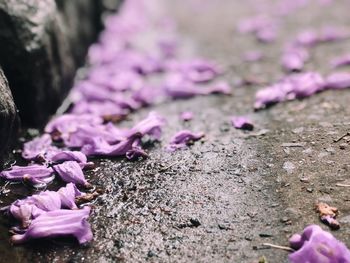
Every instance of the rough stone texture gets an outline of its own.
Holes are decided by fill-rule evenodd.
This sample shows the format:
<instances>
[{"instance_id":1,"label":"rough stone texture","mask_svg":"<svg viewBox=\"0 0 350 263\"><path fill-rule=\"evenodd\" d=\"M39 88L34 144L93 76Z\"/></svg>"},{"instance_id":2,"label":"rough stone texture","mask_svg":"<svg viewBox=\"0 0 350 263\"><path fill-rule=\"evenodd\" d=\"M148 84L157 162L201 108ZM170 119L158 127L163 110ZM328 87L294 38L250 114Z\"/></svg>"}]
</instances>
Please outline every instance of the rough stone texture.
<instances>
[{"instance_id":1,"label":"rough stone texture","mask_svg":"<svg viewBox=\"0 0 350 263\"><path fill-rule=\"evenodd\" d=\"M10 147L11 143L16 136L17 131L18 127L18 119L16 107L14 103L13 98L6 79L1 68L0 69L0 169L1 167L2 161Z\"/></svg>"},{"instance_id":2,"label":"rough stone texture","mask_svg":"<svg viewBox=\"0 0 350 263\"><path fill-rule=\"evenodd\" d=\"M0 62L7 77L23 122L32 125L41 124L51 114L55 111L71 86L74 78L76 68L83 63L88 45L96 38L100 25L99 20L103 9L100 2L96 0L77 0L73 1L65 0L0 0Z\"/></svg>"}]
</instances>

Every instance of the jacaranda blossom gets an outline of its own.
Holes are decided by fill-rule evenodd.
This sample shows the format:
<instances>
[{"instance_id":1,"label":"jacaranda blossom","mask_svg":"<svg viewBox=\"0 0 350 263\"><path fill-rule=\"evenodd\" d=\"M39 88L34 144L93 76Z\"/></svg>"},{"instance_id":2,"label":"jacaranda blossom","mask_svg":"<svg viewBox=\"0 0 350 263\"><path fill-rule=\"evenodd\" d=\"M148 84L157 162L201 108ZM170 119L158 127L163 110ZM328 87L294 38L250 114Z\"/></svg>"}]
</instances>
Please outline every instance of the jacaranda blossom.
<instances>
[{"instance_id":1,"label":"jacaranda blossom","mask_svg":"<svg viewBox=\"0 0 350 263\"><path fill-rule=\"evenodd\" d=\"M77 162L73 161L67 161L60 164L54 165L53 168L55 171L63 181L68 183L72 183L86 187L90 187L91 186L86 180L81 167Z\"/></svg>"},{"instance_id":2,"label":"jacaranda blossom","mask_svg":"<svg viewBox=\"0 0 350 263\"><path fill-rule=\"evenodd\" d=\"M47 134L45 134L32 140L28 142L24 143L23 147L22 156L25 159L29 160L40 159L44 159L46 152L51 148L55 148L51 145L52 143L51 136Z\"/></svg>"},{"instance_id":3,"label":"jacaranda blossom","mask_svg":"<svg viewBox=\"0 0 350 263\"><path fill-rule=\"evenodd\" d=\"M350 54L345 54L332 60L331 63L332 67L334 68L350 65Z\"/></svg>"},{"instance_id":4,"label":"jacaranda blossom","mask_svg":"<svg viewBox=\"0 0 350 263\"><path fill-rule=\"evenodd\" d=\"M349 88L350 86L350 73L346 72L339 72L331 74L326 78L326 87L329 89L340 89Z\"/></svg>"},{"instance_id":5,"label":"jacaranda blossom","mask_svg":"<svg viewBox=\"0 0 350 263\"><path fill-rule=\"evenodd\" d=\"M301 71L303 68L306 61L307 61L309 57L309 53L306 48L295 46L290 46L284 50L282 57L282 61L281 61L283 68L287 71Z\"/></svg>"},{"instance_id":6,"label":"jacaranda blossom","mask_svg":"<svg viewBox=\"0 0 350 263\"><path fill-rule=\"evenodd\" d=\"M200 132L196 133L194 133L188 130L182 130L174 135L170 141L169 145L167 146L167 150L170 152L172 152L178 149L180 149L184 148L189 145L199 140L203 137L204 137L204 133Z\"/></svg>"},{"instance_id":7,"label":"jacaranda blossom","mask_svg":"<svg viewBox=\"0 0 350 263\"><path fill-rule=\"evenodd\" d=\"M323 230L317 225L311 225L306 227L301 235L297 234L293 235L290 239L290 244L292 248L296 250L296 251L290 254L288 258L291 263L322 263L350 263L350 252L343 242L338 241L332 234Z\"/></svg>"},{"instance_id":8,"label":"jacaranda blossom","mask_svg":"<svg viewBox=\"0 0 350 263\"><path fill-rule=\"evenodd\" d=\"M77 114L64 114L60 116L55 118L48 123L45 128L45 132L48 133L55 133L55 132L60 134L63 136L67 136L71 133L76 131L79 126L86 124L100 124L104 121L101 117L93 115L87 114L75 115Z\"/></svg>"},{"instance_id":9,"label":"jacaranda blossom","mask_svg":"<svg viewBox=\"0 0 350 263\"><path fill-rule=\"evenodd\" d=\"M7 211L16 219L21 223L21 227L25 228L30 225L31 220L46 212L61 209L61 208L76 209L75 198L78 196L84 195L76 187L74 184L70 183L65 186L61 188L57 191L44 191L38 194L33 195L28 197L24 199L17 200L9 206L2 209L3 211Z\"/></svg>"},{"instance_id":10,"label":"jacaranda blossom","mask_svg":"<svg viewBox=\"0 0 350 263\"><path fill-rule=\"evenodd\" d=\"M44 186L49 183L54 179L54 173L53 169L44 165L40 165L34 164L35 165L23 166L15 166L11 167L11 169L3 171L0 173L0 177L10 181L23 181L28 182L35 186Z\"/></svg>"},{"instance_id":11,"label":"jacaranda blossom","mask_svg":"<svg viewBox=\"0 0 350 263\"><path fill-rule=\"evenodd\" d=\"M257 92L255 102L254 109L260 109L275 103L307 97L312 95L325 89L326 83L322 76L318 73L314 72L308 72L288 76L282 79L277 83L262 89Z\"/></svg>"},{"instance_id":12,"label":"jacaranda blossom","mask_svg":"<svg viewBox=\"0 0 350 263\"><path fill-rule=\"evenodd\" d=\"M66 236L74 236L78 241L81 244L91 241L93 237L90 225L87 220L89 216L90 212L90 207L84 207L83 209L77 210L67 210L61 209L47 212L40 215L32 221L28 228L24 233L20 233L16 234L11 237L11 241L15 244L20 244L28 241L32 239L45 238L50 238Z\"/></svg>"},{"instance_id":13,"label":"jacaranda blossom","mask_svg":"<svg viewBox=\"0 0 350 263\"><path fill-rule=\"evenodd\" d=\"M231 120L233 126L237 129L249 130L253 130L254 129L254 125L253 124L249 119L245 117L241 117L237 116L238 117L232 117Z\"/></svg>"}]
</instances>

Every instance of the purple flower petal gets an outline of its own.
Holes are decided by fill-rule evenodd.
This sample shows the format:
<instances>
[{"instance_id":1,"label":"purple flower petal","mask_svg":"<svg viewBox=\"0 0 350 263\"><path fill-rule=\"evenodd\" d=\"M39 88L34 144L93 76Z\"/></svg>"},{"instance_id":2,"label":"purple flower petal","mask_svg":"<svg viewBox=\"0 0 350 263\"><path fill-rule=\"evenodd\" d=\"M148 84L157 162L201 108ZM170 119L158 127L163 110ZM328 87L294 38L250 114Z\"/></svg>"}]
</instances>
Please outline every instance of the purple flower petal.
<instances>
[{"instance_id":1,"label":"purple flower petal","mask_svg":"<svg viewBox=\"0 0 350 263\"><path fill-rule=\"evenodd\" d=\"M126 158L130 160L135 160L139 158L140 157L147 158L148 156L148 155L139 145L139 141L136 145L134 144L131 149L126 152Z\"/></svg>"},{"instance_id":2,"label":"purple flower petal","mask_svg":"<svg viewBox=\"0 0 350 263\"><path fill-rule=\"evenodd\" d=\"M34 195L22 200L18 200L11 204L9 211L14 218L21 222L21 227L25 228L30 224L31 220L44 213L50 211L56 210L61 208L61 201L58 194L52 191L46 191L36 195Z\"/></svg>"},{"instance_id":3,"label":"purple flower petal","mask_svg":"<svg viewBox=\"0 0 350 263\"><path fill-rule=\"evenodd\" d=\"M78 197L86 194L81 192L77 189L77 188L75 184L71 183L69 183L64 187L60 188L57 192L60 198L61 202L61 208L76 209L77 209L77 206L75 202L76 197Z\"/></svg>"},{"instance_id":4,"label":"purple flower petal","mask_svg":"<svg viewBox=\"0 0 350 263\"><path fill-rule=\"evenodd\" d=\"M12 216L17 220L20 222L20 228L27 228L30 224L33 218L34 218L45 212L34 205L23 202L24 203L20 203L18 202L22 200L17 200L19 201L15 201L9 208L9 211Z\"/></svg>"},{"instance_id":5,"label":"purple flower petal","mask_svg":"<svg viewBox=\"0 0 350 263\"><path fill-rule=\"evenodd\" d=\"M203 90L191 82L187 80L185 80L183 76L180 74L170 74L165 81L165 90L166 94L172 98L178 99L177 98L183 99L186 98L190 98L197 95L203 95Z\"/></svg>"},{"instance_id":6,"label":"purple flower petal","mask_svg":"<svg viewBox=\"0 0 350 263\"><path fill-rule=\"evenodd\" d=\"M70 161L74 161L78 163L83 165L83 166L87 164L87 159L86 155L81 152L77 151L71 151L65 150L67 151L61 151L52 156L50 159L53 162L57 162L57 163L61 162Z\"/></svg>"},{"instance_id":7,"label":"purple flower petal","mask_svg":"<svg viewBox=\"0 0 350 263\"><path fill-rule=\"evenodd\" d=\"M76 147L80 148L89 142L93 138L99 137L103 139L109 143L113 144L125 139L127 136L127 132L118 129L111 123L104 125L83 125L77 128L77 130L69 135L64 141L65 145L69 147Z\"/></svg>"},{"instance_id":8,"label":"purple flower petal","mask_svg":"<svg viewBox=\"0 0 350 263\"><path fill-rule=\"evenodd\" d=\"M116 71L114 67L105 65L103 66L92 67L90 71L89 71L87 83L94 84L95 86L98 85L99 87L107 89L113 92L121 92L130 90L135 88L144 86L144 81L139 74L129 70ZM73 101L80 101L82 97L80 83L78 83L73 89L70 96ZM75 91L78 90L78 92Z\"/></svg>"},{"instance_id":9,"label":"purple flower petal","mask_svg":"<svg viewBox=\"0 0 350 263\"><path fill-rule=\"evenodd\" d=\"M344 29L345 28L340 28L329 26L322 28L319 32L313 31L315 30L307 30L302 32L298 35L296 39L296 43L302 46L309 47L311 47L321 43L340 41L347 39L350 37L349 31Z\"/></svg>"},{"instance_id":10,"label":"purple flower petal","mask_svg":"<svg viewBox=\"0 0 350 263\"><path fill-rule=\"evenodd\" d=\"M176 56L178 49L178 43L177 39L162 39L158 42L158 46L164 58L172 58Z\"/></svg>"},{"instance_id":11,"label":"purple flower petal","mask_svg":"<svg viewBox=\"0 0 350 263\"><path fill-rule=\"evenodd\" d=\"M58 164L53 167L55 171L60 177L64 182L77 184L86 187L90 187L90 185L85 178L82 169L78 163L74 161L67 161L61 164Z\"/></svg>"},{"instance_id":12,"label":"purple flower petal","mask_svg":"<svg viewBox=\"0 0 350 263\"><path fill-rule=\"evenodd\" d=\"M346 66L350 65L350 52L349 54L345 54L332 60L331 64L333 68L337 68L339 67Z\"/></svg>"},{"instance_id":13,"label":"purple flower petal","mask_svg":"<svg viewBox=\"0 0 350 263\"><path fill-rule=\"evenodd\" d=\"M349 38L350 36L350 31L343 28L342 28L330 26L327 26L321 29L320 37L320 41L323 42L330 42L341 41Z\"/></svg>"},{"instance_id":14,"label":"purple flower petal","mask_svg":"<svg viewBox=\"0 0 350 263\"><path fill-rule=\"evenodd\" d=\"M135 110L140 108L140 104L132 99L127 97L119 92L112 91L106 88L91 83L87 81L84 81L79 84L72 93L73 100L74 98L75 105L73 109L73 112L81 114L86 113L95 113L90 110L92 109L81 110L84 108L83 105L94 102L94 104L99 105L108 105L112 104L116 107L122 110Z\"/></svg>"},{"instance_id":15,"label":"purple flower petal","mask_svg":"<svg viewBox=\"0 0 350 263\"><path fill-rule=\"evenodd\" d=\"M16 219L21 222L21 227L24 228L29 227L31 220L46 212L60 209L62 208L77 209L75 202L75 198L83 194L78 190L74 184L70 183L65 187L60 188L58 192L52 191L45 191L35 195L33 195L21 200L17 200L11 204L8 208L8 210L12 216Z\"/></svg>"},{"instance_id":16,"label":"purple flower petal","mask_svg":"<svg viewBox=\"0 0 350 263\"><path fill-rule=\"evenodd\" d=\"M258 15L258 16L246 18L240 21L238 25L238 31L241 33L254 33L264 29L265 28L269 27L273 24L271 20L267 17L262 15Z\"/></svg>"},{"instance_id":17,"label":"purple flower petal","mask_svg":"<svg viewBox=\"0 0 350 263\"><path fill-rule=\"evenodd\" d=\"M154 138L155 139L159 140L161 136L162 128L165 124L166 122L164 118L155 112L150 112L146 118L138 123L132 128L127 132L127 136L129 137L137 133L141 134L141 136L148 135Z\"/></svg>"},{"instance_id":18,"label":"purple flower petal","mask_svg":"<svg viewBox=\"0 0 350 263\"><path fill-rule=\"evenodd\" d=\"M156 99L162 95L162 92L155 87L148 86L144 86L139 89L133 92L132 97L136 102L141 103L142 106L148 106L153 104L154 102L155 104Z\"/></svg>"},{"instance_id":19,"label":"purple flower petal","mask_svg":"<svg viewBox=\"0 0 350 263\"><path fill-rule=\"evenodd\" d=\"M189 121L193 119L194 115L193 112L189 111L185 111L181 113L180 116L181 120L185 121Z\"/></svg>"},{"instance_id":20,"label":"purple flower petal","mask_svg":"<svg viewBox=\"0 0 350 263\"><path fill-rule=\"evenodd\" d=\"M212 80L218 76L221 72L221 71L218 67L218 66L211 62L200 59L195 59L197 60L194 60L178 64L177 68L186 79L192 82L197 83L207 82Z\"/></svg>"},{"instance_id":21,"label":"purple flower petal","mask_svg":"<svg viewBox=\"0 0 350 263\"><path fill-rule=\"evenodd\" d=\"M219 81L219 82L212 84L205 90L205 95L210 94L221 94L230 95L231 93L231 88L229 84L227 82L223 81Z\"/></svg>"},{"instance_id":22,"label":"purple flower petal","mask_svg":"<svg viewBox=\"0 0 350 263\"><path fill-rule=\"evenodd\" d=\"M47 151L52 147L54 147L50 144L52 144L51 136L47 134L45 134L40 137L38 137L28 142L24 143L22 155L23 158L29 160L33 160L37 158L43 158Z\"/></svg>"},{"instance_id":23,"label":"purple flower petal","mask_svg":"<svg viewBox=\"0 0 350 263\"><path fill-rule=\"evenodd\" d=\"M305 63L308 59L309 58L309 54L307 50L303 48L299 47L288 47L284 52L282 58L282 65L285 70L290 71L301 71L303 68Z\"/></svg>"},{"instance_id":24,"label":"purple flower petal","mask_svg":"<svg viewBox=\"0 0 350 263\"><path fill-rule=\"evenodd\" d=\"M88 242L92 240L92 234L90 225L87 220L90 213L90 207L84 207L83 209L77 210L57 210L44 213L39 216L32 221L27 231L23 234L16 234L12 236L11 241L15 244L20 244L28 241L32 239L45 238L49 238L65 236L74 236L79 242L81 244Z\"/></svg>"},{"instance_id":25,"label":"purple flower petal","mask_svg":"<svg viewBox=\"0 0 350 263\"><path fill-rule=\"evenodd\" d=\"M102 118L98 116L87 114L80 115L72 114L65 114L63 115L58 117L52 120L47 124L45 128L45 132L50 133L59 132L60 134L67 135L71 133L76 131L79 126L86 124L94 125L100 124L104 121L103 120Z\"/></svg>"},{"instance_id":26,"label":"purple flower petal","mask_svg":"<svg viewBox=\"0 0 350 263\"><path fill-rule=\"evenodd\" d=\"M185 79L181 75L177 74L172 74L166 79L165 84L165 90L168 96L177 99L184 99L193 97L197 95L206 95L215 93L230 94L231 90L229 85L224 82L219 82L215 84L211 84L210 86L199 86Z\"/></svg>"},{"instance_id":27,"label":"purple flower petal","mask_svg":"<svg viewBox=\"0 0 350 263\"><path fill-rule=\"evenodd\" d=\"M254 104L255 109L260 109L272 104L289 100L293 100L297 98L302 98L310 96L316 93L325 89L326 83L320 74L313 72L306 72L308 73L295 74L284 78L275 84L262 89L257 92L256 95L255 106Z\"/></svg>"},{"instance_id":28,"label":"purple flower petal","mask_svg":"<svg viewBox=\"0 0 350 263\"><path fill-rule=\"evenodd\" d=\"M299 45L308 47L313 46L319 43L320 40L319 39L318 33L313 30L306 30L300 33L299 33L296 39L296 43Z\"/></svg>"},{"instance_id":29,"label":"purple flower petal","mask_svg":"<svg viewBox=\"0 0 350 263\"><path fill-rule=\"evenodd\" d=\"M326 87L329 89L340 89L349 88L350 86L350 73L344 72L340 72L338 73L334 73L330 75L326 78Z\"/></svg>"},{"instance_id":30,"label":"purple flower petal","mask_svg":"<svg viewBox=\"0 0 350 263\"><path fill-rule=\"evenodd\" d=\"M270 26L272 27L267 27L256 32L256 37L258 41L265 43L270 43L275 41L277 37L277 34L276 27Z\"/></svg>"},{"instance_id":31,"label":"purple flower petal","mask_svg":"<svg viewBox=\"0 0 350 263\"><path fill-rule=\"evenodd\" d=\"M254 125L253 124L248 118L244 117L232 117L231 120L233 126L238 129L249 130L251 130L250 131L254 129Z\"/></svg>"},{"instance_id":32,"label":"purple flower petal","mask_svg":"<svg viewBox=\"0 0 350 263\"><path fill-rule=\"evenodd\" d=\"M200 132L198 133L194 133L188 130L182 130L174 135L170 141L170 142L166 149L168 150L166 151L172 152L178 149L184 148L189 145L196 141L200 140L203 136L204 138L204 133Z\"/></svg>"},{"instance_id":33,"label":"purple flower petal","mask_svg":"<svg viewBox=\"0 0 350 263\"><path fill-rule=\"evenodd\" d=\"M79 114L90 114L95 116L99 116L106 120L115 119L123 119L130 111L124 107L123 107L112 101L96 101L90 102L82 100L74 105L73 110L72 108L72 113Z\"/></svg>"},{"instance_id":34,"label":"purple flower petal","mask_svg":"<svg viewBox=\"0 0 350 263\"><path fill-rule=\"evenodd\" d=\"M39 184L46 184L50 182L54 179L54 175L53 170L52 168L41 165L30 165L28 166L14 166L9 170L2 171L0 174L0 177L10 181L23 181L23 180L31 183L35 186Z\"/></svg>"},{"instance_id":35,"label":"purple flower petal","mask_svg":"<svg viewBox=\"0 0 350 263\"><path fill-rule=\"evenodd\" d=\"M306 227L301 235L296 234L290 239L291 247L292 247L298 250L290 254L288 258L291 263L320 262L339 262L350 263L350 252L344 244L338 240L328 232L322 230L319 226L315 225L311 225Z\"/></svg>"},{"instance_id":36,"label":"purple flower petal","mask_svg":"<svg viewBox=\"0 0 350 263\"><path fill-rule=\"evenodd\" d=\"M89 144L84 145L81 151L87 155L88 156L122 156L126 155L127 152L133 148L133 145L135 141L140 139L143 136L139 133L136 133L124 140L123 140L116 144L112 145L111 145L106 141L100 137L94 138L89 142Z\"/></svg>"}]
</instances>

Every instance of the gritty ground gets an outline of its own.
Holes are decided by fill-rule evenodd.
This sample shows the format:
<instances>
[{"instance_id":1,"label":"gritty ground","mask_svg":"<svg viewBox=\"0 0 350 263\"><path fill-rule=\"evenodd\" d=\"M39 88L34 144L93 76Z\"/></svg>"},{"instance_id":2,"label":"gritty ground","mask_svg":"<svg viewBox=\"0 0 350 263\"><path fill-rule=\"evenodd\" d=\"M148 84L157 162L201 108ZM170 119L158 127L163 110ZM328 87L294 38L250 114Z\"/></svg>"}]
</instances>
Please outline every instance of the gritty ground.
<instances>
[{"instance_id":1,"label":"gritty ground","mask_svg":"<svg viewBox=\"0 0 350 263\"><path fill-rule=\"evenodd\" d=\"M321 200L339 208L341 229L332 233L350 246L350 204L349 188L337 187L336 183L350 183L350 137L334 142L349 131L350 123L350 90L324 92L308 99L280 104L260 112L253 112L254 93L260 87L256 85L237 87L240 80L252 76L265 82L272 82L283 74L278 63L282 44L305 26L316 27L321 24L338 24L350 26L350 20L346 19L349 2L339 0L331 9L307 8L297 13L298 19L284 18L277 43L269 45L260 44L248 36L242 36L235 33L235 25L240 18L253 14L248 2L224 0L216 1L197 1L185 6L182 1L168 1L168 12L177 20L183 40L195 54L213 59L228 68L224 77L235 87L233 97L211 96L162 104L133 114L125 125L143 118L149 110L154 110L166 116L168 121L162 142L149 145L150 158L139 162L129 162L123 159L108 159L96 160L98 168L88 173L88 179L106 192L93 203L94 209L90 220L95 237L93 242L86 247L74 246L65 240L40 242L25 246L11 247L8 241L6 219L1 219L0 244L0 262L230 262L255 263L263 255L271 263L287 262L287 252L265 248L263 242L286 245L291 234L299 232L308 224L321 224L314 210L315 202ZM313 49L312 58L306 68L324 73L330 72L329 60L345 51L350 46L348 41L321 46ZM186 150L170 154L162 150L172 134L183 128L206 132L205 139ZM252 118L256 126L255 131L247 133L233 129L229 123L229 116L244 114ZM268 58L259 63L251 64L241 62L242 51L261 49ZM24 194L15 186L7 186L1 191L3 204ZM184 110L192 110L196 117L189 123L182 123L177 116Z\"/></svg>"}]
</instances>

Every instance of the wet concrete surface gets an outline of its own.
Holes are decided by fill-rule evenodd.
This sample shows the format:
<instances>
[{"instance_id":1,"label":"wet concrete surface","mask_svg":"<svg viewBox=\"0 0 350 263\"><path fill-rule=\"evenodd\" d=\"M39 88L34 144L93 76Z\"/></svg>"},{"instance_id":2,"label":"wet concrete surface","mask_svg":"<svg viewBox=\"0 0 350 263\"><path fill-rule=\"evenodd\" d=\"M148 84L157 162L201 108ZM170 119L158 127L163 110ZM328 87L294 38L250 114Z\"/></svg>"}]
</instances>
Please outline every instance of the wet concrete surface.
<instances>
[{"instance_id":1,"label":"wet concrete surface","mask_svg":"<svg viewBox=\"0 0 350 263\"><path fill-rule=\"evenodd\" d=\"M259 44L248 36L236 35L235 26L239 19L252 13L249 2L222 0L202 3L198 1L185 7L182 2L168 1L168 9L176 19L185 44L196 54L213 59L226 66L227 71L223 78L228 79L235 88L233 96L211 96L160 104L133 114L125 124L130 125L144 116L152 109L167 117L168 124L165 128L162 143L149 144L150 159L131 163L123 159L109 159L95 160L98 164L96 169L88 173L89 180L106 191L93 203L94 209L90 220L94 234L94 241L86 247L79 247L66 240L44 241L25 246L11 247L8 243L6 220L1 221L1 262L250 262L258 262L259 257L264 256L270 262L287 262L287 252L263 247L264 242L286 245L291 234L299 232L308 224L319 224L325 229L314 210L316 201L323 201L339 208L341 228L333 234L350 246L349 232L350 228L349 188L337 187L337 183L349 183L350 136L336 142L338 138L347 133L350 125L349 90L324 92L307 99L280 104L260 112L253 112L252 107L258 85L236 87L242 77L253 76L270 83L283 75L278 62L282 44L293 37L307 20L311 28L331 20L334 24L349 25L350 19L345 20L347 1L338 1L331 9L307 8L297 13L298 19L284 18L277 43L268 45ZM324 73L330 72L329 60L347 50L350 41L319 46L312 51L312 58L306 68ZM171 154L164 152L164 147L171 136L182 128L206 132L206 138L194 144L190 149ZM232 128L229 122L230 116L242 114L251 117L255 124L255 131L246 133ZM258 48L268 57L262 62L251 64L241 62L241 52ZM185 110L194 111L195 118L187 124L179 120L179 113Z\"/></svg>"}]
</instances>

